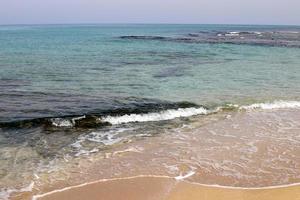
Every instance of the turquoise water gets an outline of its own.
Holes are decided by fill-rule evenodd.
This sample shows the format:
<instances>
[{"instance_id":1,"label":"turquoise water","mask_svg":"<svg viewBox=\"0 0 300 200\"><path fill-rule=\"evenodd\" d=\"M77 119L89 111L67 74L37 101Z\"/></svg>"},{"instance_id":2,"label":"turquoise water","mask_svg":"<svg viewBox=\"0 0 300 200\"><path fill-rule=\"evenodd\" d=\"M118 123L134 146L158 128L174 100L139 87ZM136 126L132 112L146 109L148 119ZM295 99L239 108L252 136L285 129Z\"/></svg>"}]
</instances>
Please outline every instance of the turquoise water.
<instances>
[{"instance_id":1,"label":"turquoise water","mask_svg":"<svg viewBox=\"0 0 300 200\"><path fill-rule=\"evenodd\" d=\"M300 107L300 48L295 44L300 41L300 27L276 26L197 25L27 25L25 26L0 26L0 183L0 187L14 186L31 180L38 166L46 166L54 160L67 156L78 157L83 152L106 149L112 145L118 143L129 136L145 134L152 135L160 134L165 126L175 127L182 123L181 117L214 113L218 107L231 104L248 105L258 103L277 102L270 107ZM188 34L203 33L202 38L195 40ZM76 117L90 116L87 124ZM109 124L99 124L95 116ZM241 32L246 39L233 32ZM256 42L262 32L264 38ZM223 39L218 39L218 34L225 35ZM253 106L258 107L271 106L267 104ZM19 152L23 152L20 156L16 156ZM231 34L228 40L226 34ZM139 124L129 122L144 122ZM206 41L206 37L213 37Z\"/></svg>"},{"instance_id":2,"label":"turquoise water","mask_svg":"<svg viewBox=\"0 0 300 200\"><path fill-rule=\"evenodd\" d=\"M69 114L79 114L96 109L113 106L111 102L117 99L126 97L151 98L172 101L188 101L203 105L222 105L226 103L245 103L281 99L298 99L300 95L300 48L275 47L256 45L185 43L173 41L139 40L125 40L118 37L132 35L165 36L178 36L201 31L249 31L300 30L300 27L260 26L176 25L47 25L43 26L0 26L0 94L4 100L0 103L1 107L1 121L8 121L17 119L41 117ZM71 109L75 112L65 111Z\"/></svg>"}]
</instances>

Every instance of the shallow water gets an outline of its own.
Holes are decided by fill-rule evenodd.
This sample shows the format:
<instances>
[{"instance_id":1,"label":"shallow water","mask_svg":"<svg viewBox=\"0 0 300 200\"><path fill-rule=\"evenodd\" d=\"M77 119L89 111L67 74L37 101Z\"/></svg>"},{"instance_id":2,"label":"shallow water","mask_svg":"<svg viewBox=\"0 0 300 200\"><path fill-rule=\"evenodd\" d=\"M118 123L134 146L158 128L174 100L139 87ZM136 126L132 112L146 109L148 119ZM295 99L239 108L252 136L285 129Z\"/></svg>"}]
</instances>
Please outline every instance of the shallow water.
<instances>
[{"instance_id":1,"label":"shallow water","mask_svg":"<svg viewBox=\"0 0 300 200\"><path fill-rule=\"evenodd\" d=\"M282 99L294 100L299 98L300 88L299 75L300 49L296 48L225 44L193 43L185 43L173 41L165 42L153 40L131 40L119 38L125 35L153 35L175 37L184 36L189 33L223 31L286 31L291 30L300 32L300 27L248 26L172 25L78 25L46 26L0 26L0 76L1 100L0 121L8 121L41 117L81 114L112 109L116 106L122 106L133 103L127 97L135 97L138 103L144 98L172 101L188 101L203 105L221 105L225 103L248 103Z\"/></svg>"},{"instance_id":2,"label":"shallow water","mask_svg":"<svg viewBox=\"0 0 300 200\"><path fill-rule=\"evenodd\" d=\"M43 25L39 26L0 26L0 164L0 197L6 197L15 190L26 190L34 182L33 190L49 191L60 187L97 179L151 174L177 176L193 171L192 181L203 183L245 187L277 185L299 182L299 147L300 69L299 27L275 26L167 25ZM262 39L256 36L258 32L263 35ZM217 41L218 34L223 34Z\"/></svg>"}]
</instances>

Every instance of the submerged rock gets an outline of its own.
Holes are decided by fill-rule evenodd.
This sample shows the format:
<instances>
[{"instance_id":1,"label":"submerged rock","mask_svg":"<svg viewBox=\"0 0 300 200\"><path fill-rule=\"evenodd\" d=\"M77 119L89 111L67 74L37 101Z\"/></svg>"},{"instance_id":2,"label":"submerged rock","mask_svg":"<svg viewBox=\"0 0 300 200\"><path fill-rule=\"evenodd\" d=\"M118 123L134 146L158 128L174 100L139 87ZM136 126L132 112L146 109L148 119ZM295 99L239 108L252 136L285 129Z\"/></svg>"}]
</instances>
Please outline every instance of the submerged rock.
<instances>
[{"instance_id":1,"label":"submerged rock","mask_svg":"<svg viewBox=\"0 0 300 200\"><path fill-rule=\"evenodd\" d=\"M172 37L156 36L137 36L139 35L120 36L121 39L144 40L154 40L175 42L192 43L196 43L219 44L217 43L226 44L249 45L271 46L288 47L293 47L300 48L300 32L296 31L264 31L260 32L256 31L207 31L201 31L197 33L189 33L185 35L181 36Z\"/></svg>"},{"instance_id":2,"label":"submerged rock","mask_svg":"<svg viewBox=\"0 0 300 200\"><path fill-rule=\"evenodd\" d=\"M133 35L131 36L120 36L121 39L134 39L149 40L163 40L168 38L161 36L137 36Z\"/></svg>"},{"instance_id":3,"label":"submerged rock","mask_svg":"<svg viewBox=\"0 0 300 200\"><path fill-rule=\"evenodd\" d=\"M105 122L103 121L98 117L91 115L89 116L84 117L86 118L82 118L78 120L75 120L75 127L80 128L96 128L98 127L112 125L108 122Z\"/></svg>"}]
</instances>

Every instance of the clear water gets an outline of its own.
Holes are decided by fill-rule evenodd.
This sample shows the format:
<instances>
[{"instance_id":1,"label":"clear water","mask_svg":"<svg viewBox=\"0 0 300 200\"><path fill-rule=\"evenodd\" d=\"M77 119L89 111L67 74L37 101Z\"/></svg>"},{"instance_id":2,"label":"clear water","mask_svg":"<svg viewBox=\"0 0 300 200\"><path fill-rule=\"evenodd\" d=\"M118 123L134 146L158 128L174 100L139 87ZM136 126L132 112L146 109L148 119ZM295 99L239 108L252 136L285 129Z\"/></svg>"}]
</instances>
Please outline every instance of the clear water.
<instances>
[{"instance_id":1,"label":"clear water","mask_svg":"<svg viewBox=\"0 0 300 200\"><path fill-rule=\"evenodd\" d=\"M151 40L125 40L118 37L132 35L167 36L178 36L201 31L249 31L300 30L300 27L254 26L181 25L50 25L46 26L0 26L0 69L1 121L8 121L25 118L30 118L72 114L80 114L97 109L110 108L114 106L118 100L122 101L125 97L150 98L172 101L188 101L203 105L221 105L225 103L244 103L280 99L298 99L300 92L300 48L292 48L244 45L220 44L207 44L157 41Z\"/></svg>"},{"instance_id":2,"label":"clear water","mask_svg":"<svg viewBox=\"0 0 300 200\"><path fill-rule=\"evenodd\" d=\"M43 127L42 125L23 127L13 125L0 127L0 188L22 186L26 183L30 183L36 170L47 170L59 159L78 156L100 151L125 140L132 136L159 135L165 129L177 127L188 121L186 118L160 122L161 118L173 119L174 112L163 112L167 108L180 109L176 102L185 101L204 106L210 113L218 107L228 104L246 105L280 100L294 102L277 104L284 107L300 107L300 48L264 45L185 42L175 41L121 39L120 36L149 36L182 37L188 34L203 31L210 32L241 31L278 32L291 31L300 33L300 27L274 26L195 25L37 25L29 26L0 26L0 123L17 122L28 119L39 119L92 114L110 113L113 109L124 109L132 114L145 114L144 111L156 113L142 117L144 123L130 124L131 123L94 128ZM205 114L202 110L192 110L190 115ZM186 116L186 110L179 110L175 116ZM154 115L157 122L146 122ZM123 115L118 112L114 115ZM141 116L128 116L132 118Z\"/></svg>"}]
</instances>

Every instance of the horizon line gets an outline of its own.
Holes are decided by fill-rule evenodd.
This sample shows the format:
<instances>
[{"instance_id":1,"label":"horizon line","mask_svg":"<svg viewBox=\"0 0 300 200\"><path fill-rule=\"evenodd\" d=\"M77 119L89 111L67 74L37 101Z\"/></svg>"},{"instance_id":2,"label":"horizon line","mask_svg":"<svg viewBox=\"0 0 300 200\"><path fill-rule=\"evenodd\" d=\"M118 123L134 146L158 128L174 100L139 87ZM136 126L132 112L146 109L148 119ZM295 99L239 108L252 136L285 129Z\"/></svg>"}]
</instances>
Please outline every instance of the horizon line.
<instances>
[{"instance_id":1,"label":"horizon line","mask_svg":"<svg viewBox=\"0 0 300 200\"><path fill-rule=\"evenodd\" d=\"M0 22L0 26L32 26L51 25L226 25L245 26L289 26L300 27L300 24L259 24L251 23L247 24L241 23L174 23L156 22L158 23L152 22L139 23L129 22L74 22L70 23L15 23L1 24Z\"/></svg>"}]
</instances>

